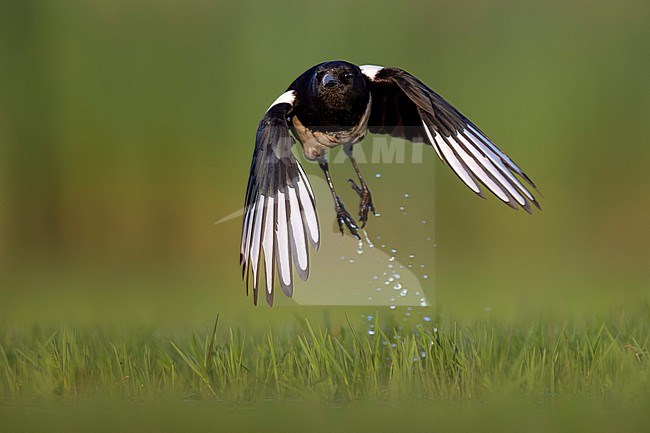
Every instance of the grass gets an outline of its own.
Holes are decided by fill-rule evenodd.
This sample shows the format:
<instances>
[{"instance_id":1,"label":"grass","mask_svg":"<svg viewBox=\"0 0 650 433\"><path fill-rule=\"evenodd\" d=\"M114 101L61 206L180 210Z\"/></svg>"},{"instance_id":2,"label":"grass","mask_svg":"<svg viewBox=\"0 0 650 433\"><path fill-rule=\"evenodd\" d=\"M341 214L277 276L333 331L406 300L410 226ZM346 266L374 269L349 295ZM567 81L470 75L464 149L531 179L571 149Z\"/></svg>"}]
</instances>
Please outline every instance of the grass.
<instances>
[{"instance_id":1,"label":"grass","mask_svg":"<svg viewBox=\"0 0 650 433\"><path fill-rule=\"evenodd\" d=\"M644 307L631 314L567 320L537 317L505 323L487 315L480 320L456 322L439 316L429 320L414 310L410 322L392 310L373 317L311 315L310 319L292 318L279 327L275 322L263 326L227 325L225 317L200 329L163 331L146 325L85 324L49 326L38 320L18 325L0 321L0 432L45 431L51 432L102 431L174 432L181 431L249 431L260 432L295 431L323 432L476 431L578 432L643 431L649 423L650 383L648 376L650 316Z\"/></svg>"},{"instance_id":2,"label":"grass","mask_svg":"<svg viewBox=\"0 0 650 433\"><path fill-rule=\"evenodd\" d=\"M215 325L204 331L168 336L152 329L130 329L127 333L109 329L66 326L50 330L36 326L30 329L8 328L0 329L0 399L6 403L27 398L83 398L96 396L143 400L171 398L242 403L256 403L264 401L301 400L324 402L353 402L369 400L481 400L516 396L534 401L581 397L596 398L650 396L650 381L648 377L648 350L650 346L650 322L647 314L636 317L610 317L582 323L537 319L515 324L505 324L486 319L469 324L440 321L424 322L407 326L376 318L364 326L347 322L314 326L310 321L296 319L292 326L251 332L238 328Z\"/></svg>"}]
</instances>

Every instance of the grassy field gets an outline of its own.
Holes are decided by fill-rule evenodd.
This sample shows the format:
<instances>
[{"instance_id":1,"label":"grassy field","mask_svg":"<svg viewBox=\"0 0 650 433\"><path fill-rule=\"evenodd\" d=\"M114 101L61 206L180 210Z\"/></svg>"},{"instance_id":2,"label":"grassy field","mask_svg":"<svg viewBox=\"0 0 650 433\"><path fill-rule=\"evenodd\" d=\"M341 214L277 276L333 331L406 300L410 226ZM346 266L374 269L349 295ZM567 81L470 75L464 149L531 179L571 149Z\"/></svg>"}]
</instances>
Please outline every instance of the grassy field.
<instances>
[{"instance_id":1,"label":"grassy field","mask_svg":"<svg viewBox=\"0 0 650 433\"><path fill-rule=\"evenodd\" d=\"M578 321L537 318L507 324L491 319L462 323L422 315L417 311L405 323L396 312L386 312L382 317L297 319L282 327L271 327L250 333L241 328L217 323L195 332L165 332L155 329L110 326L0 327L0 415L2 431L19 431L17 426L48 426L48 430L69 431L71 416L79 432L84 424L108 416L107 430L133 428L133 419L146 412L146 421L141 421L143 431L175 431L183 418L189 431L214 422L230 428L217 431L266 431L277 431L288 422L283 413L315 431L342 431L343 426L360 431L398 431L405 422L424 431L470 431L480 426L498 429L522 427L527 431L581 430L586 431L625 431L646 425L650 418L644 409L650 401L650 380L648 376L648 350L650 346L650 317L647 306L636 313ZM171 425L160 421L174 413Z\"/></svg>"}]
</instances>

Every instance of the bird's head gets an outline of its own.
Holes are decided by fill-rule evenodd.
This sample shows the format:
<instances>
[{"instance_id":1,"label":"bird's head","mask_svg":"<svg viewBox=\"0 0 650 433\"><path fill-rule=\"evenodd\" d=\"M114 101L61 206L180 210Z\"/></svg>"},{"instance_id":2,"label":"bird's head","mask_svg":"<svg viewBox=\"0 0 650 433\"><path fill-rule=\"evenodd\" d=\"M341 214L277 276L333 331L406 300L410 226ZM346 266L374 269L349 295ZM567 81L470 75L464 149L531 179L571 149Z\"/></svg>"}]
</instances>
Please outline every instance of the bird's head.
<instances>
[{"instance_id":1,"label":"bird's head","mask_svg":"<svg viewBox=\"0 0 650 433\"><path fill-rule=\"evenodd\" d=\"M335 61L322 64L315 70L312 83L317 95L322 99L331 103L338 101L349 100L354 100L357 96L364 95L366 91L365 81L359 67L350 63L342 61Z\"/></svg>"}]
</instances>

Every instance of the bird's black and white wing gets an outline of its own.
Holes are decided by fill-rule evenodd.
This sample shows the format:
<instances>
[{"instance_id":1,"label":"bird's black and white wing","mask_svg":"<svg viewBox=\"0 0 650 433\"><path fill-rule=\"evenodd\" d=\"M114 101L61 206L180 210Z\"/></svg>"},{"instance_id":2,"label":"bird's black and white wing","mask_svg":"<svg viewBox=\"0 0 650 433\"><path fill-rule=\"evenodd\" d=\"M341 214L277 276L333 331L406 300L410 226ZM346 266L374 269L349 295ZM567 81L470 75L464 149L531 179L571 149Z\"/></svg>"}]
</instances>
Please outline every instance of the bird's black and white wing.
<instances>
[{"instance_id":1,"label":"bird's black and white wing","mask_svg":"<svg viewBox=\"0 0 650 433\"><path fill-rule=\"evenodd\" d=\"M505 203L516 209L520 207L531 213L531 203L539 208L539 204L529 190L523 184L521 179L535 189L534 184L516 164L506 155L477 127L450 104L414 76L401 69L368 65L359 67L366 78L372 97L371 115L368 124L370 132L390 135L410 140L421 139L433 146L440 159L451 167L464 183L477 194L484 197L478 183L482 184Z\"/></svg>"},{"instance_id":2,"label":"bird's black and white wing","mask_svg":"<svg viewBox=\"0 0 650 433\"><path fill-rule=\"evenodd\" d=\"M261 267L264 269L267 302L272 306L274 291L274 276L276 268L281 288L288 297L293 295L292 270L293 266L304 281L308 278L309 266L308 240L316 250L319 245L319 228L313 192L303 169L291 151L294 141L290 134L287 122L295 99L295 91L288 91L281 95L269 108L259 124L246 194L241 246L240 261L247 288L251 275L255 303L257 303L260 281Z\"/></svg>"}]
</instances>

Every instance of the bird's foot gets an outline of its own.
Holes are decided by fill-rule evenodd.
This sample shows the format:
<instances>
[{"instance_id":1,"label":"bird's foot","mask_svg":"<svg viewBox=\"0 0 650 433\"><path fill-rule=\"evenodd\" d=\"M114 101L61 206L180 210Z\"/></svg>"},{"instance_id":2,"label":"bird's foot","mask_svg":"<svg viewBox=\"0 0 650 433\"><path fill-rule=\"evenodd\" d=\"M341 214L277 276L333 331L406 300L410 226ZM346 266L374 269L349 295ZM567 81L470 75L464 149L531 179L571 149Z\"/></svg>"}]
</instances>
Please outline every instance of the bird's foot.
<instances>
[{"instance_id":1,"label":"bird's foot","mask_svg":"<svg viewBox=\"0 0 650 433\"><path fill-rule=\"evenodd\" d=\"M348 179L351 184L352 189L358 194L360 198L359 215L359 220L363 229L368 219L368 215L369 211L372 211L373 215L376 215L375 207L372 201L371 191L363 183L361 187L356 184L352 179Z\"/></svg>"},{"instance_id":2,"label":"bird's foot","mask_svg":"<svg viewBox=\"0 0 650 433\"><path fill-rule=\"evenodd\" d=\"M337 220L341 233L344 234L343 224L345 224L352 235L359 240L362 240L358 232L358 226L349 213L345 208L340 198L337 197L336 209L337 216Z\"/></svg>"}]
</instances>

